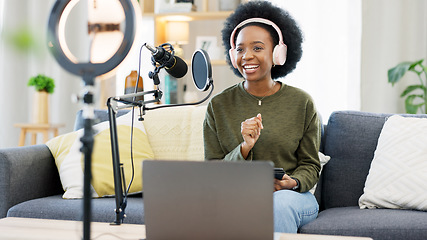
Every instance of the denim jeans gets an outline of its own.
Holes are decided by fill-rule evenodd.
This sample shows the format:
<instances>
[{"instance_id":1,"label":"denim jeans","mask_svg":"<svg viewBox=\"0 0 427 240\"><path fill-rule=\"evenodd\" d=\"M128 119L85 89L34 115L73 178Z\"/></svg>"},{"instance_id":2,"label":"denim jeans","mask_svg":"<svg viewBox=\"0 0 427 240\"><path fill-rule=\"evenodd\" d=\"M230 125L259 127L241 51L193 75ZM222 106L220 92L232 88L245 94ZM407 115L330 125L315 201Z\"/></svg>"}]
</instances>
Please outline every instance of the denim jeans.
<instances>
[{"instance_id":1,"label":"denim jeans","mask_svg":"<svg viewBox=\"0 0 427 240\"><path fill-rule=\"evenodd\" d=\"M273 196L274 210L274 232L297 233L298 228L312 221L317 217L319 208L318 204L313 194L309 193L311 192L300 193L290 190L282 190L274 192Z\"/></svg>"}]
</instances>

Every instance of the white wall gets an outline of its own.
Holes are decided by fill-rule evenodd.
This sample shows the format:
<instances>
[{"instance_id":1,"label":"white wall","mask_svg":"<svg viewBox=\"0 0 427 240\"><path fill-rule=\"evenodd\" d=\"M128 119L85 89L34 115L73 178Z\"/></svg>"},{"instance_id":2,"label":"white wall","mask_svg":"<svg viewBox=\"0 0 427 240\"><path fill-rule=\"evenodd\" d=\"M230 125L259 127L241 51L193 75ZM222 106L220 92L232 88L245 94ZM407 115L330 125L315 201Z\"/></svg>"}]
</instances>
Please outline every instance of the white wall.
<instances>
[{"instance_id":1,"label":"white wall","mask_svg":"<svg viewBox=\"0 0 427 240\"><path fill-rule=\"evenodd\" d=\"M401 93L410 83L417 83L416 76L410 73L393 87L388 83L387 76L388 69L393 67L403 61L413 61L425 58L424 65L427 64L427 0L363 0L362 35L361 87L361 110L373 112L404 113L404 99L399 97Z\"/></svg>"},{"instance_id":2,"label":"white wall","mask_svg":"<svg viewBox=\"0 0 427 240\"><path fill-rule=\"evenodd\" d=\"M360 70L361 36L361 0L301 0L297 1L291 0L270 0L287 10L295 19L300 26L304 35L303 50L303 55L295 70L285 77L282 81L287 84L301 88L310 94L314 100L317 109L326 122L332 111L345 110L360 110Z\"/></svg>"}]
</instances>

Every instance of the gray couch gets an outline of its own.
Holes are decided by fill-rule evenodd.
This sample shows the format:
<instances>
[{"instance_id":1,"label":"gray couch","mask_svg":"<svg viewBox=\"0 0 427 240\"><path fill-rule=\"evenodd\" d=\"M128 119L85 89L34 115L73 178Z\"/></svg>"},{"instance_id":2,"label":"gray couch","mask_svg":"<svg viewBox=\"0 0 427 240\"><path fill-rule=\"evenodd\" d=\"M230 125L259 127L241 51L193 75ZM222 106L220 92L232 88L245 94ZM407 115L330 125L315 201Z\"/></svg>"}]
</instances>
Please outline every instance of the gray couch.
<instances>
[{"instance_id":1,"label":"gray couch","mask_svg":"<svg viewBox=\"0 0 427 240\"><path fill-rule=\"evenodd\" d=\"M351 111L341 111L332 113L323 132L321 151L326 155L330 156L331 160L325 165L315 194L321 209L318 218L300 229L302 233L359 236L371 237L375 239L426 239L427 233L427 212L404 210L378 209L362 210L358 208L358 199L362 195L365 182L374 153L380 132L388 114L379 114ZM61 198L63 192L54 160L46 145L36 145L14 148L0 149L0 217L23 217L57 219L76 220L82 220L82 200L65 200ZM114 198L101 198L92 200L92 221L111 222L115 220L115 203ZM143 199L140 194L129 198L126 210L127 216L124 223L144 223ZM107 115L105 111L96 111L96 115L102 120L107 120ZM75 129L81 128L81 116L78 114ZM425 114L418 117L426 117Z\"/></svg>"}]
</instances>

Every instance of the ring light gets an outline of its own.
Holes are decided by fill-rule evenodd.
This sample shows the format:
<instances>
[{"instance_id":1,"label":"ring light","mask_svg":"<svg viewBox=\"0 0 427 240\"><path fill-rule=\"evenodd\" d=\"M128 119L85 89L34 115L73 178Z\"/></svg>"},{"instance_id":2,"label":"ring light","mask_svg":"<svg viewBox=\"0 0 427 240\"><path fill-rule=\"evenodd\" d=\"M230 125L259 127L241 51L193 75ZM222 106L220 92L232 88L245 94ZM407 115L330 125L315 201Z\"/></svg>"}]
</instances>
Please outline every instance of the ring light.
<instances>
[{"instance_id":1,"label":"ring light","mask_svg":"<svg viewBox=\"0 0 427 240\"><path fill-rule=\"evenodd\" d=\"M48 24L48 46L58 63L66 70L76 75L84 77L85 82L88 80L94 82L90 79L104 74L114 69L122 62L129 52L131 48L135 35L135 14L131 0L118 0L121 4L125 13L125 28L123 41L114 55L109 59L103 63L93 63L89 62L85 63L78 63L73 55L71 54L65 41L65 23L67 16L78 0L57 0L52 9Z\"/></svg>"}]
</instances>

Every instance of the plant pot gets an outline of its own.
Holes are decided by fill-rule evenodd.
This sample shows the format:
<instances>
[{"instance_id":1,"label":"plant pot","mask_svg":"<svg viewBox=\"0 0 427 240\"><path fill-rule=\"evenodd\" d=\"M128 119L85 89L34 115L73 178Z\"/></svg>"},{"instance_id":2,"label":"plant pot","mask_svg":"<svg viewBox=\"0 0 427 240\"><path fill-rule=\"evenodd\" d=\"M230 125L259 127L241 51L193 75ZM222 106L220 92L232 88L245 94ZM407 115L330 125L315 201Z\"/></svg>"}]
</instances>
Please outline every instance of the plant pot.
<instances>
[{"instance_id":1,"label":"plant pot","mask_svg":"<svg viewBox=\"0 0 427 240\"><path fill-rule=\"evenodd\" d=\"M36 91L34 95L33 101L32 114L32 123L43 124L48 124L49 122L49 93L45 91Z\"/></svg>"}]
</instances>

